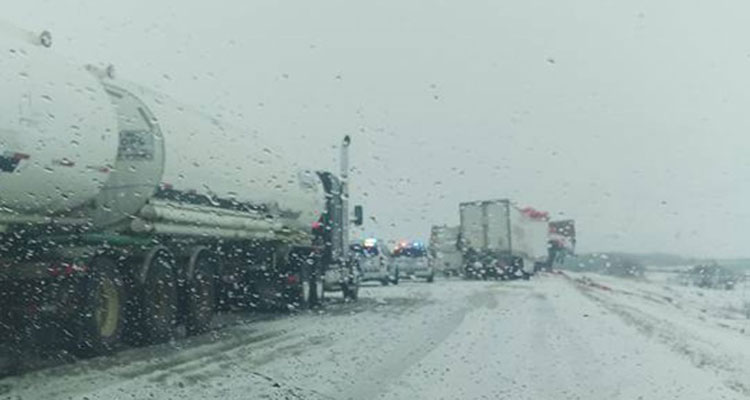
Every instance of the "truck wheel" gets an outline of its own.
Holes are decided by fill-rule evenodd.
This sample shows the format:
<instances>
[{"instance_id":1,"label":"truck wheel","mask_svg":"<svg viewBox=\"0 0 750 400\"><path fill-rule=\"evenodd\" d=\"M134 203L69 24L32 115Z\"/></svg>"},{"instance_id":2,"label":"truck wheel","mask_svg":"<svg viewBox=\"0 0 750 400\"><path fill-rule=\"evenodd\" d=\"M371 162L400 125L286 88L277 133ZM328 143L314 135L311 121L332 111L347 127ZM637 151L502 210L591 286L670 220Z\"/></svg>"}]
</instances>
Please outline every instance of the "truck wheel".
<instances>
[{"instance_id":1,"label":"truck wheel","mask_svg":"<svg viewBox=\"0 0 750 400\"><path fill-rule=\"evenodd\" d=\"M299 275L299 283L295 288L295 293L290 300L294 304L300 309L308 309L312 307L317 300L317 288L314 271L316 264L312 258L304 251L294 251L289 256L289 261L293 271Z\"/></svg>"},{"instance_id":2,"label":"truck wheel","mask_svg":"<svg viewBox=\"0 0 750 400\"><path fill-rule=\"evenodd\" d=\"M386 276L386 277L380 280L382 286L388 286L390 282L390 278Z\"/></svg>"},{"instance_id":3,"label":"truck wheel","mask_svg":"<svg viewBox=\"0 0 750 400\"><path fill-rule=\"evenodd\" d=\"M325 300L325 296L324 277L319 275L315 279L315 283L314 285L315 289L314 293L315 298L314 299L313 304L317 306L322 306Z\"/></svg>"},{"instance_id":4,"label":"truck wheel","mask_svg":"<svg viewBox=\"0 0 750 400\"><path fill-rule=\"evenodd\" d=\"M345 299L354 300L358 300L358 295L360 284L361 277L360 272L359 266L356 262L350 266L350 276L347 280L342 286L342 291Z\"/></svg>"},{"instance_id":5,"label":"truck wheel","mask_svg":"<svg viewBox=\"0 0 750 400\"><path fill-rule=\"evenodd\" d=\"M307 273L303 273L300 283L299 304L299 308L303 309L307 309L311 307L313 303L312 294L315 289L315 284L311 278L311 274Z\"/></svg>"},{"instance_id":6,"label":"truck wheel","mask_svg":"<svg viewBox=\"0 0 750 400\"><path fill-rule=\"evenodd\" d=\"M394 285L398 285L399 281L399 272L397 269L396 271L393 278L392 282Z\"/></svg>"},{"instance_id":7,"label":"truck wheel","mask_svg":"<svg viewBox=\"0 0 750 400\"><path fill-rule=\"evenodd\" d=\"M206 250L202 250L193 255L191 262L194 263L193 274L192 278L187 283L186 288L187 292L186 301L186 306L187 316L186 327L188 334L192 335L202 333L209 329L215 313L216 307L216 263L212 254Z\"/></svg>"},{"instance_id":8,"label":"truck wheel","mask_svg":"<svg viewBox=\"0 0 750 400\"><path fill-rule=\"evenodd\" d=\"M176 324L178 296L175 273L175 262L170 253L165 250L159 250L150 259L146 280L142 288L142 312L141 316L145 338L152 343L157 343L167 341L173 337Z\"/></svg>"},{"instance_id":9,"label":"truck wheel","mask_svg":"<svg viewBox=\"0 0 750 400\"><path fill-rule=\"evenodd\" d=\"M2 346L0 349L0 379L17 374L20 366L20 360L17 354L19 348L13 349Z\"/></svg>"},{"instance_id":10,"label":"truck wheel","mask_svg":"<svg viewBox=\"0 0 750 400\"><path fill-rule=\"evenodd\" d=\"M85 278L80 287L82 309L73 317L74 337L75 342L72 347L72 351L77 355L83 357L89 357L108 353L114 350L121 342L126 319L125 315L126 293L124 282L117 272L116 263L108 257L98 257L91 264L91 274Z\"/></svg>"},{"instance_id":11,"label":"truck wheel","mask_svg":"<svg viewBox=\"0 0 750 400\"><path fill-rule=\"evenodd\" d=\"M359 282L350 282L343 285L342 290L345 299L356 301L358 298L359 286Z\"/></svg>"},{"instance_id":12,"label":"truck wheel","mask_svg":"<svg viewBox=\"0 0 750 400\"><path fill-rule=\"evenodd\" d=\"M426 281L429 283L435 282L434 281L434 273L431 274L431 275L427 277Z\"/></svg>"}]
</instances>

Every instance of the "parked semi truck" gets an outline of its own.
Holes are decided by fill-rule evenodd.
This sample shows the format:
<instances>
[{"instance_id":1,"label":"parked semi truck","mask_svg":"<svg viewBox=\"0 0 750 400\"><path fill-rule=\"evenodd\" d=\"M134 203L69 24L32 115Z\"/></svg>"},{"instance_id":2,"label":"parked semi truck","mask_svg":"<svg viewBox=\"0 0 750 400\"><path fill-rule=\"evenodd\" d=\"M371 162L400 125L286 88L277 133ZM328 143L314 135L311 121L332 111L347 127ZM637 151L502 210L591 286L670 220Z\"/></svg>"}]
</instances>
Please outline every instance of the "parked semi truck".
<instances>
[{"instance_id":1,"label":"parked semi truck","mask_svg":"<svg viewBox=\"0 0 750 400\"><path fill-rule=\"evenodd\" d=\"M548 214L529 208L520 209L507 199L497 200L467 202L460 205L459 247L462 251L464 263L464 273L466 277L486 279L491 278L507 279L520 278L528 279L534 272L538 263L543 263L547 258Z\"/></svg>"},{"instance_id":2,"label":"parked semi truck","mask_svg":"<svg viewBox=\"0 0 750 400\"><path fill-rule=\"evenodd\" d=\"M354 207L355 220L350 222L347 182L349 137L341 145L341 173L295 167L248 132L236 130L147 89L116 78L112 69L81 68L52 53L50 35L0 29L0 276L0 346L17 349L31 346L64 345L77 354L90 355L110 351L125 342L158 342L171 338L179 324L192 333L206 330L216 310L263 305L305 307L322 301L325 291L342 290L346 298L357 298L359 283L357 263L348 253L348 224L362 222L361 207Z\"/></svg>"},{"instance_id":3,"label":"parked semi truck","mask_svg":"<svg viewBox=\"0 0 750 400\"><path fill-rule=\"evenodd\" d=\"M459 275L462 271L463 265L463 261L462 254L458 247L459 226L436 225L431 227L429 247L430 262L431 262L435 271L447 276Z\"/></svg>"}]
</instances>

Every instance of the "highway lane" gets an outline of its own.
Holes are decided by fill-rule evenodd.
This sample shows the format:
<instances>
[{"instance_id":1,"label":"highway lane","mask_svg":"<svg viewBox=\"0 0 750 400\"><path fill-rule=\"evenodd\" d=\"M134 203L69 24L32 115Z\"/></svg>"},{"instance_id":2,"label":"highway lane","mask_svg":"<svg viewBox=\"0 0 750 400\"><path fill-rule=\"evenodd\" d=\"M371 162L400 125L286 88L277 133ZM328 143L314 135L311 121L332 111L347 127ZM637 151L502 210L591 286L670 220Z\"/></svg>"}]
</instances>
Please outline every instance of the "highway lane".
<instances>
[{"instance_id":1,"label":"highway lane","mask_svg":"<svg viewBox=\"0 0 750 400\"><path fill-rule=\"evenodd\" d=\"M674 399L740 399L744 395L709 367L701 367L671 347L652 338L585 292L590 289L557 275L539 275L530 281L494 282L439 280L432 284L406 281L397 286L364 286L359 303L347 303L335 296L323 310L313 310L277 318L241 322L205 335L156 346L126 350L115 355L52 368L0 380L0 398L25 399L195 399L214 398L237 399L274 398L329 399L475 399Z\"/></svg>"}]
</instances>

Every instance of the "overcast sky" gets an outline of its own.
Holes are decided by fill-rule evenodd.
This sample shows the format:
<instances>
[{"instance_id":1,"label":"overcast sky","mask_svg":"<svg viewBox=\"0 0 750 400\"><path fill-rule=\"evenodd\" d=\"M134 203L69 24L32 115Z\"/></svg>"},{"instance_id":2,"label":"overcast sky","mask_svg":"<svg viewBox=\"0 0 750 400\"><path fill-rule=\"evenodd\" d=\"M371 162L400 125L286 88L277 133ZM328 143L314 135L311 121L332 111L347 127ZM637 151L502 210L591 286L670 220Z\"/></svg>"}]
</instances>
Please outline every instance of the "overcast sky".
<instances>
[{"instance_id":1,"label":"overcast sky","mask_svg":"<svg viewBox=\"0 0 750 400\"><path fill-rule=\"evenodd\" d=\"M577 219L580 250L662 251L701 256L749 256L750 192L750 28L746 21L750 5L743 0L702 2L683 1L529 0L380 1L316 0L198 1L4 0L3 19L27 29L52 31L56 51L81 63L115 64L118 76L150 86L234 124L251 128L299 163L328 169L336 167L336 146L344 134L353 134L354 196L370 216L365 233L387 238L427 238L430 224L457 223L459 201L505 197L550 212L555 217Z\"/></svg>"}]
</instances>

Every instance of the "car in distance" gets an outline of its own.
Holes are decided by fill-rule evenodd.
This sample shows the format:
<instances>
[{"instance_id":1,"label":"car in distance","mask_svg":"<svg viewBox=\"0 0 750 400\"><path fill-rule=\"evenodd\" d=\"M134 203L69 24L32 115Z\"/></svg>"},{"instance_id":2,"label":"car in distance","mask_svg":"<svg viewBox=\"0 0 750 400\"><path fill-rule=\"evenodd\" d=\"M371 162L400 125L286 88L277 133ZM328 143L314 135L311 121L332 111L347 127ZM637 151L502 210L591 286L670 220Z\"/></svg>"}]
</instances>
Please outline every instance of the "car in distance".
<instances>
[{"instance_id":1,"label":"car in distance","mask_svg":"<svg viewBox=\"0 0 750 400\"><path fill-rule=\"evenodd\" d=\"M433 266L429 261L428 252L425 246L421 242L415 241L411 242L403 241L397 245L392 254L393 265L397 275L402 277L409 276L409 277L426 279L427 282L433 282L435 272Z\"/></svg>"},{"instance_id":2,"label":"car in distance","mask_svg":"<svg viewBox=\"0 0 750 400\"><path fill-rule=\"evenodd\" d=\"M387 285L392 282L398 284L398 277L392 270L387 251L380 241L374 238L368 238L361 241L354 242L350 245L350 249L356 256L359 260L361 279L362 282L369 281L379 281L383 285Z\"/></svg>"}]
</instances>

